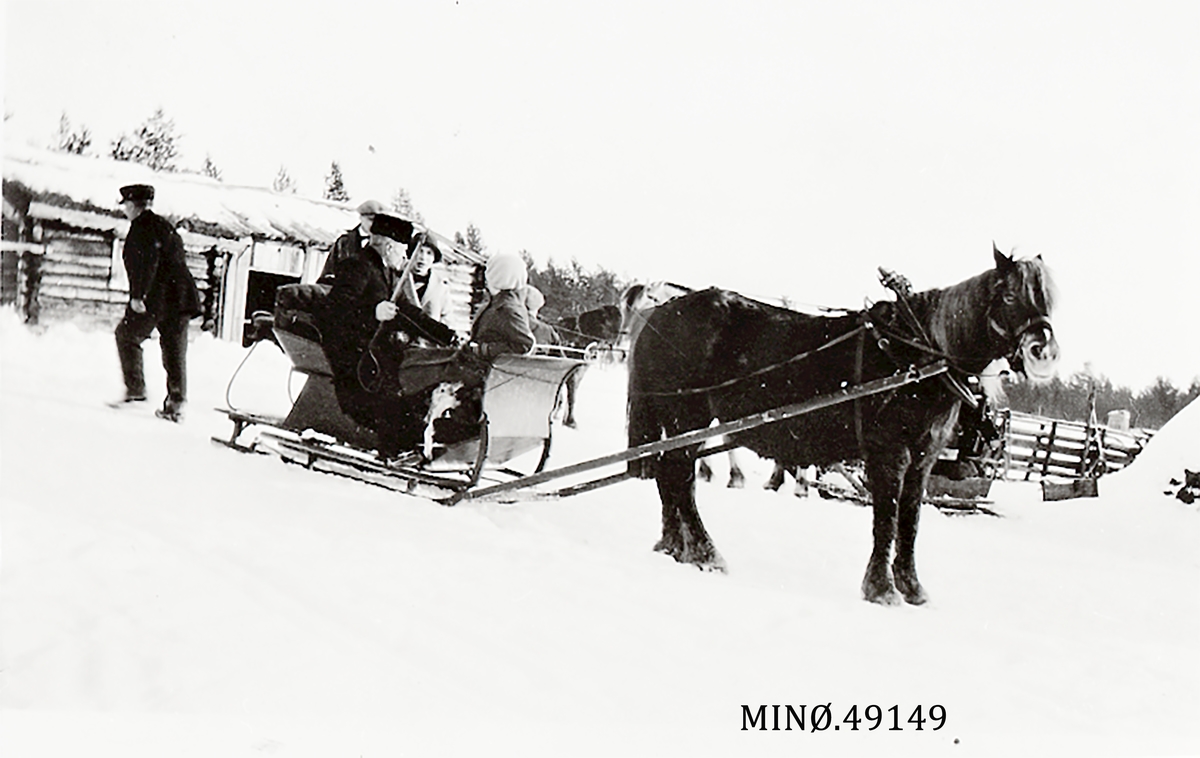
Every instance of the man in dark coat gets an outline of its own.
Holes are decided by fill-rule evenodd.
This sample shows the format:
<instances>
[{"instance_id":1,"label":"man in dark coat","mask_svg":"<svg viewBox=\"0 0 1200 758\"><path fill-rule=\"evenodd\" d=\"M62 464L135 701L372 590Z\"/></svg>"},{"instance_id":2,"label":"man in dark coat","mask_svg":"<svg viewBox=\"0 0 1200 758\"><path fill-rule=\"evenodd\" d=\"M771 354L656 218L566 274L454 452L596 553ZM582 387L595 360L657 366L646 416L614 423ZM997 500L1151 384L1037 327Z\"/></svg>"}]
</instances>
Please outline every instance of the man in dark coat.
<instances>
[{"instance_id":1,"label":"man in dark coat","mask_svg":"<svg viewBox=\"0 0 1200 758\"><path fill-rule=\"evenodd\" d=\"M151 210L155 192L150 185L130 185L121 188L121 206L130 223L123 250L123 259L129 282L129 301L124 317L116 329L115 335L125 386L125 397L113 405L117 407L146 400L142 344L156 328L159 332L163 366L167 377L167 397L156 415L166 420L181 421L186 398L186 362L188 322L202 312L199 294L193 277L187 266L183 241L170 223Z\"/></svg>"},{"instance_id":2,"label":"man in dark coat","mask_svg":"<svg viewBox=\"0 0 1200 758\"><path fill-rule=\"evenodd\" d=\"M366 237L368 245L336 245L322 277L331 284L317 317L324 351L330 361L338 403L344 413L377 433L380 456L391 458L416 447L423 438L427 397L402 397L398 380L399 364L406 345L418 336L438 345L454 345L457 336L452 329L425 315L420 309L401 298L394 302L396 272L389 268L379 250L389 243L384 237Z\"/></svg>"},{"instance_id":3,"label":"man in dark coat","mask_svg":"<svg viewBox=\"0 0 1200 758\"><path fill-rule=\"evenodd\" d=\"M335 276L338 263L347 259L357 257L360 251L367 247L371 242L373 223L376 215L386 213L386 208L380 201L368 200L360 204L357 209L360 220L359 225L347 231L338 237L330 251L318 280L320 284L331 285Z\"/></svg>"}]
</instances>

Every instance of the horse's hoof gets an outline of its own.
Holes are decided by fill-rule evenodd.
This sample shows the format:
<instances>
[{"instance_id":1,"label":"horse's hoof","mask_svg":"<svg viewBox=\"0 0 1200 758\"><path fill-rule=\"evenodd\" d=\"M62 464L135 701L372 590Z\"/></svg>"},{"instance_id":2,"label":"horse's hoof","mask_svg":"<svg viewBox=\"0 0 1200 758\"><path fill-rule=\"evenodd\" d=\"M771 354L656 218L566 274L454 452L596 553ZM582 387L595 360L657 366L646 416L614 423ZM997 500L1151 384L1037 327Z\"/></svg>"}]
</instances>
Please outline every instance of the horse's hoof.
<instances>
[{"instance_id":1,"label":"horse's hoof","mask_svg":"<svg viewBox=\"0 0 1200 758\"><path fill-rule=\"evenodd\" d=\"M906 602L912 605L921 605L928 601L928 597L917 577L914 569L893 566L893 574L896 587Z\"/></svg>"},{"instance_id":2,"label":"horse's hoof","mask_svg":"<svg viewBox=\"0 0 1200 758\"><path fill-rule=\"evenodd\" d=\"M563 425L566 427L574 429L577 428L577 422L572 418L564 420Z\"/></svg>"},{"instance_id":3,"label":"horse's hoof","mask_svg":"<svg viewBox=\"0 0 1200 758\"><path fill-rule=\"evenodd\" d=\"M897 582L899 592L902 596L905 602L912 605L923 605L928 601L928 597L922 586L918 583L913 586L906 586L904 582Z\"/></svg>"},{"instance_id":4,"label":"horse's hoof","mask_svg":"<svg viewBox=\"0 0 1200 758\"><path fill-rule=\"evenodd\" d=\"M890 571L885 570L869 572L863 581L862 588L863 598L867 601L883 605L892 606L903 605L904 601L894 582Z\"/></svg>"},{"instance_id":5,"label":"horse's hoof","mask_svg":"<svg viewBox=\"0 0 1200 758\"><path fill-rule=\"evenodd\" d=\"M726 488L735 489L743 489L745 484L745 478L741 475L735 476L731 475Z\"/></svg>"},{"instance_id":6,"label":"horse's hoof","mask_svg":"<svg viewBox=\"0 0 1200 758\"><path fill-rule=\"evenodd\" d=\"M870 602L886 606L900 606L904 604L904 599L896 589L892 588L883 592L875 593L870 593L864 590L864 599Z\"/></svg>"},{"instance_id":7,"label":"horse's hoof","mask_svg":"<svg viewBox=\"0 0 1200 758\"><path fill-rule=\"evenodd\" d=\"M722 557L715 554L706 559L692 562L700 571L726 574L728 571L727 567Z\"/></svg>"},{"instance_id":8,"label":"horse's hoof","mask_svg":"<svg viewBox=\"0 0 1200 758\"><path fill-rule=\"evenodd\" d=\"M653 547L654 551L668 556L679 562L684 562L682 556L682 548L675 542L668 542L661 538Z\"/></svg>"}]
</instances>

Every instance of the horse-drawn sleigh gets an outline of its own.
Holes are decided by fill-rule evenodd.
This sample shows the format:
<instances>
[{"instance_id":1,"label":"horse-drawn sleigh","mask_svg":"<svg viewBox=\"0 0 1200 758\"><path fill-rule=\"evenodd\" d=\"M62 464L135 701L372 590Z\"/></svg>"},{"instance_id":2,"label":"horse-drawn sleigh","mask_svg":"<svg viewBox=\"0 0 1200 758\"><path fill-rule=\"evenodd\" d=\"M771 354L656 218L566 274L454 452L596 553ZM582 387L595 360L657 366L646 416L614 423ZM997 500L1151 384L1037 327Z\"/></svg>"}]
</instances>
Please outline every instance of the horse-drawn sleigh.
<instances>
[{"instance_id":1,"label":"horse-drawn sleigh","mask_svg":"<svg viewBox=\"0 0 1200 758\"><path fill-rule=\"evenodd\" d=\"M584 364L569 360L505 355L493 365L485 387L480 437L469 447L416 458L411 466L392 467L369 461L371 456L330 426L317 427L319 414L294 412L282 421L229 412L236 428L230 444L250 425L262 424L295 436L279 446L314 466L322 462L401 481L443 488L434 498L448 505L474 500L563 497L636 477L656 479L662 507L662 535L654 549L698 567L723 571L724 564L700 518L695 499L696 459L741 445L790 468L863 459L874 512L874 546L863 582L864 598L884 604L923 603L927 597L916 575L915 544L920 508L930 471L949 439L962 404L975 402L963 383L1003 357L1014 371L1045 379L1054 369L1059 353L1049 320L1054 292L1042 260L1015 260L994 250L995 267L952 287L913 293L894 277L887 280L897 297L841 316L807 315L716 289L694 292L662 304L646 322L630 359L627 450L546 471L553 399L565 378ZM544 451L534 472L524 476L502 469L512 453L541 443ZM543 485L624 464L624 471L547 491ZM314 389L314 404L327 415L337 404L328 390ZM507 479L482 481L489 459ZM463 467L452 477L438 470L438 462ZM286 348L300 371L300 350ZM310 383L321 374L318 366L307 369ZM719 437L726 443L702 449L706 441Z\"/></svg>"}]
</instances>

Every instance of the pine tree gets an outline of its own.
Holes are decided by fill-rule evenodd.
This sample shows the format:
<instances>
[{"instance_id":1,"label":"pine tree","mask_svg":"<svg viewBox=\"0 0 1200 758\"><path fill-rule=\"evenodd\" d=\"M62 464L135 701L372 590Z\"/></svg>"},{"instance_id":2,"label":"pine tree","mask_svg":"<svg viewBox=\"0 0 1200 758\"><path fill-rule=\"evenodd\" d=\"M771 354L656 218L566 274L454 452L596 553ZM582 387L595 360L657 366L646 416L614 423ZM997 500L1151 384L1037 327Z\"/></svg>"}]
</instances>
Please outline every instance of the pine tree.
<instances>
[{"instance_id":1,"label":"pine tree","mask_svg":"<svg viewBox=\"0 0 1200 758\"><path fill-rule=\"evenodd\" d=\"M142 163L156 170L169 171L176 171L175 160L179 154L177 144L179 137L176 133L174 121L166 117L161 106L133 134L122 134L112 144L111 157L120 160Z\"/></svg>"},{"instance_id":2,"label":"pine tree","mask_svg":"<svg viewBox=\"0 0 1200 758\"><path fill-rule=\"evenodd\" d=\"M323 197L328 200L339 202L348 202L350 197L345 188L342 172L339 164L336 160L331 162L330 172L326 178L326 183Z\"/></svg>"},{"instance_id":3,"label":"pine tree","mask_svg":"<svg viewBox=\"0 0 1200 758\"><path fill-rule=\"evenodd\" d=\"M51 149L62 152L74 154L85 154L92 141L90 131L85 125L81 125L78 131L73 130L66 112L64 111L61 116L58 131Z\"/></svg>"},{"instance_id":4,"label":"pine tree","mask_svg":"<svg viewBox=\"0 0 1200 758\"><path fill-rule=\"evenodd\" d=\"M482 255L486 249L486 245L484 244L480 230L472 224L468 224L466 231L466 245L469 250Z\"/></svg>"},{"instance_id":5,"label":"pine tree","mask_svg":"<svg viewBox=\"0 0 1200 758\"><path fill-rule=\"evenodd\" d=\"M274 191L286 194L297 194L297 189L295 181L291 176L285 167L281 165L272 184Z\"/></svg>"},{"instance_id":6,"label":"pine tree","mask_svg":"<svg viewBox=\"0 0 1200 758\"><path fill-rule=\"evenodd\" d=\"M204 163L201 169L202 174L218 181L222 181L222 173L212 160L210 155L206 154Z\"/></svg>"},{"instance_id":7,"label":"pine tree","mask_svg":"<svg viewBox=\"0 0 1200 758\"><path fill-rule=\"evenodd\" d=\"M407 190L403 188L398 188L394 194L391 201L391 206L401 217L424 224L423 216L414 207L410 196Z\"/></svg>"}]
</instances>

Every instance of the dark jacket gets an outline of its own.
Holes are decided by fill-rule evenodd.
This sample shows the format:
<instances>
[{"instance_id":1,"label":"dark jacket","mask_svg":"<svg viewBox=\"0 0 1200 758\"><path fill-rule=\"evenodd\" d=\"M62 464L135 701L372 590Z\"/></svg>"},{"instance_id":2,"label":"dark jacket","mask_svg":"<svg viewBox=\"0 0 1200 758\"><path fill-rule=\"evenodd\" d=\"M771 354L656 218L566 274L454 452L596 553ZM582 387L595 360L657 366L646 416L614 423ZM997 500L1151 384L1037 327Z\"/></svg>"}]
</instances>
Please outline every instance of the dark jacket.
<instances>
[{"instance_id":1,"label":"dark jacket","mask_svg":"<svg viewBox=\"0 0 1200 758\"><path fill-rule=\"evenodd\" d=\"M338 237L331 249L318 279L319 283L331 285L336 274L336 269L340 261L344 261L350 258L356 258L366 246L359 227L354 227Z\"/></svg>"},{"instance_id":2,"label":"dark jacket","mask_svg":"<svg viewBox=\"0 0 1200 758\"><path fill-rule=\"evenodd\" d=\"M489 359L505 353L526 354L534 347L535 339L530 326L528 312L524 304L522 295L516 290L503 290L492 297L491 302L475 321L472 331L472 341L478 344L480 354Z\"/></svg>"},{"instance_id":3,"label":"dark jacket","mask_svg":"<svg viewBox=\"0 0 1200 758\"><path fill-rule=\"evenodd\" d=\"M181 238L167 220L147 209L131 221L123 249L123 259L129 282L129 298L143 300L148 312L157 316L196 316L202 312L200 297L195 281L187 265L185 249Z\"/></svg>"},{"instance_id":4,"label":"dark jacket","mask_svg":"<svg viewBox=\"0 0 1200 758\"><path fill-rule=\"evenodd\" d=\"M381 325L375 316L376 305L391 298L395 283L395 274L384 263L379 253L371 245L355 251L351 248L331 253L330 290L321 305L317 318L322 337L323 347L336 373L355 369L359 359ZM401 330L414 337L422 337L447 346L456 338L453 330L423 314L418 308L401 299L397 304L400 313L385 325L384 332Z\"/></svg>"}]
</instances>

